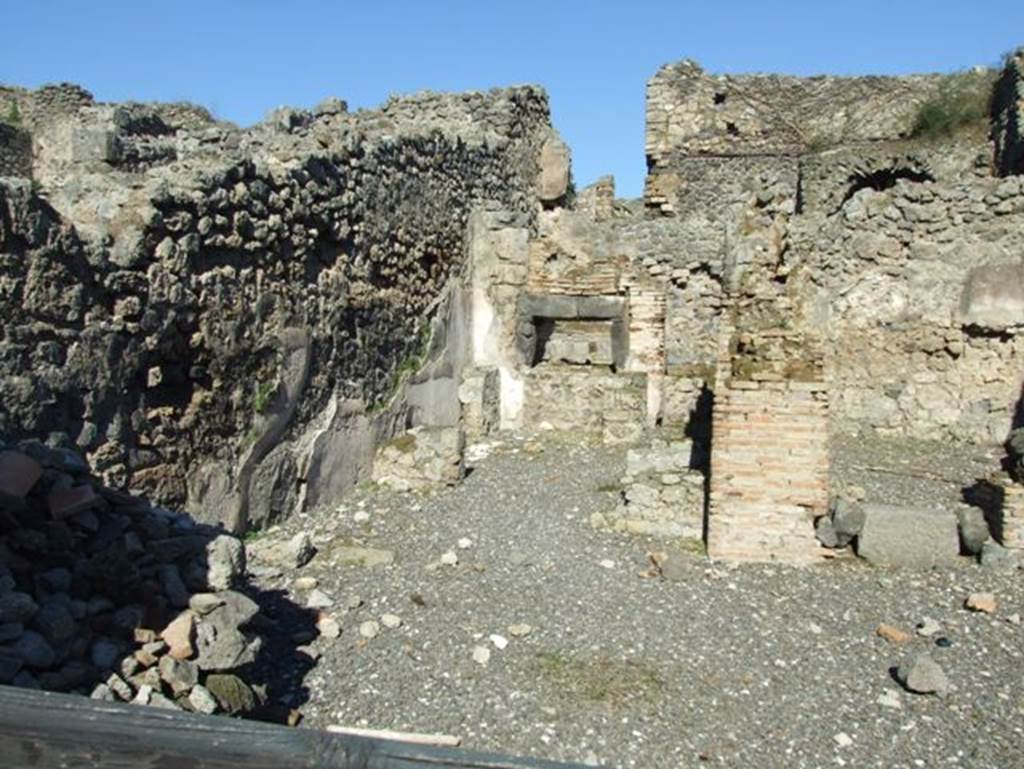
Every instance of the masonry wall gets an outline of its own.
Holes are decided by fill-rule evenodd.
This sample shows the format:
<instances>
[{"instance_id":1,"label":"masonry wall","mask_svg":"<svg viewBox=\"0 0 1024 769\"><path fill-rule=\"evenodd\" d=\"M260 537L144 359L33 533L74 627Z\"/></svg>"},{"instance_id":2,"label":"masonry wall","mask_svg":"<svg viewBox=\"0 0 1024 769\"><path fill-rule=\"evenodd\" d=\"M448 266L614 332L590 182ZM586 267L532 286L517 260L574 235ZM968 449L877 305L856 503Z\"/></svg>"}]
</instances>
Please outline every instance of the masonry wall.
<instances>
[{"instance_id":1,"label":"masonry wall","mask_svg":"<svg viewBox=\"0 0 1024 769\"><path fill-rule=\"evenodd\" d=\"M348 116L341 112L283 117L245 132L215 126L207 146L188 155L194 125L165 134L166 120L152 134L174 143L176 162L151 154L152 162L125 164L95 156L79 161L54 149L45 159L68 174L43 178L48 204L25 186L0 187L0 317L19 320L0 328L0 430L11 438L40 435L81 448L108 482L140 489L165 502L197 499L236 529L249 515L249 498L277 501L259 513L264 522L304 505L323 504L368 473L374 443L434 407L428 396L413 413L401 396L401 383L426 361L451 383L450 399L457 415L457 384L447 340L460 347L461 303L451 298L454 279L466 257L469 213L486 202L529 218L535 210L538 149L549 130L544 92L525 87L462 99L419 96L412 103L392 102L385 115L386 129L372 129L373 115ZM115 125L113 139L100 131L101 147L138 145L144 134ZM67 131L93 130L96 105L77 111Z\"/></svg>"},{"instance_id":2,"label":"masonry wall","mask_svg":"<svg viewBox=\"0 0 1024 769\"><path fill-rule=\"evenodd\" d=\"M820 558L820 548L814 536L813 520L828 512L828 405L826 385L821 381L772 381L730 378L716 386L712 432L710 499L707 542L709 556L722 559L806 563Z\"/></svg>"}]
</instances>

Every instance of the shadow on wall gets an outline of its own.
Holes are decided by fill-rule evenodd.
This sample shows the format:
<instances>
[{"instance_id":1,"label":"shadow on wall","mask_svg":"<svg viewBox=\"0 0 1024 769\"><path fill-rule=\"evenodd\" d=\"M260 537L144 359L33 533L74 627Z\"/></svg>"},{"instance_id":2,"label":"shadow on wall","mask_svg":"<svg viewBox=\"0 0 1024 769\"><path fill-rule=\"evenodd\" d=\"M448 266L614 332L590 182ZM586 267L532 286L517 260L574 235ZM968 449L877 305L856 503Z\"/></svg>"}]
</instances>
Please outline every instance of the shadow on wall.
<instances>
[{"instance_id":1,"label":"shadow on wall","mask_svg":"<svg viewBox=\"0 0 1024 769\"><path fill-rule=\"evenodd\" d=\"M28 441L10 447L0 440L0 684L79 693L101 700L134 702L169 708L288 721L292 711L309 698L301 682L315 661L296 650L296 638L316 638L315 613L294 604L283 590L262 590L248 581L243 543L218 528L195 523L190 517L151 505L144 499L101 486L83 460L71 450Z\"/></svg>"},{"instance_id":2,"label":"shadow on wall","mask_svg":"<svg viewBox=\"0 0 1024 769\"><path fill-rule=\"evenodd\" d=\"M705 382L697 398L693 412L684 432L685 436L693 441L694 449L691 455L691 469L704 467L704 487L702 521L702 540L706 543L708 538L711 490L711 471L710 462L712 442L712 426L714 394Z\"/></svg>"}]
</instances>

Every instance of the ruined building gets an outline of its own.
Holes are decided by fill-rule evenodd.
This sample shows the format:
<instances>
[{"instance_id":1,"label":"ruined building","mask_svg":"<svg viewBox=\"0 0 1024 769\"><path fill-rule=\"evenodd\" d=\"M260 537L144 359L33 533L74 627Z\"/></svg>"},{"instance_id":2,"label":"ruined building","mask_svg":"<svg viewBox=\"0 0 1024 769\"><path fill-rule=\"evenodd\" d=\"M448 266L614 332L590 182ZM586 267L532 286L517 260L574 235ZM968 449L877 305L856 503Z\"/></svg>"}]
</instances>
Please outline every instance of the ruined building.
<instances>
[{"instance_id":1,"label":"ruined building","mask_svg":"<svg viewBox=\"0 0 1024 769\"><path fill-rule=\"evenodd\" d=\"M701 538L713 557L807 563L822 555L813 524L829 514L829 436L854 432L999 444L1020 424L1024 353L1024 199L1020 129L1022 60L1018 55L1002 71L914 77L712 76L690 61L664 67L647 83L647 183L642 201L617 200L611 178L575 191L566 146L550 126L546 94L537 88L395 98L378 110L351 113L335 98L310 111L282 109L252 129L237 129L188 104L101 104L76 86L0 90L0 104L17 103L18 121L0 129L0 435L77 448L110 485L132 489L237 532L340 499L354 484L371 478L399 489L459 480L465 443L502 430L553 428L632 447L622 504L593 524L621 530ZM960 89L995 95L984 122L932 138L919 132L922 108ZM996 515L1004 544L1020 547L1023 506L1019 484L1001 476Z\"/></svg>"}]
</instances>

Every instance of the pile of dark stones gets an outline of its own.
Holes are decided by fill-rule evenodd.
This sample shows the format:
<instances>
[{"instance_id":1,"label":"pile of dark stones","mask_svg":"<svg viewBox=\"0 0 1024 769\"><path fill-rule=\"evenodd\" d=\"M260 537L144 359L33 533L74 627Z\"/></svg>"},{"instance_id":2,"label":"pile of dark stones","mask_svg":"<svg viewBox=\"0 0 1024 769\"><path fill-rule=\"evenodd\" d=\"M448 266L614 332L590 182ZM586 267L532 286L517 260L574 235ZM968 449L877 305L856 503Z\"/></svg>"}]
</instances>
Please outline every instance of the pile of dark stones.
<instances>
[{"instance_id":1,"label":"pile of dark stones","mask_svg":"<svg viewBox=\"0 0 1024 769\"><path fill-rule=\"evenodd\" d=\"M259 606L237 589L245 573L245 548L240 540L132 495L100 485L83 459L72 450L30 441L11 446L0 441L0 684L64 692L78 692L100 700L125 701L205 713L256 713L266 693L238 675L260 655L262 639L250 629L258 625Z\"/></svg>"}]
</instances>

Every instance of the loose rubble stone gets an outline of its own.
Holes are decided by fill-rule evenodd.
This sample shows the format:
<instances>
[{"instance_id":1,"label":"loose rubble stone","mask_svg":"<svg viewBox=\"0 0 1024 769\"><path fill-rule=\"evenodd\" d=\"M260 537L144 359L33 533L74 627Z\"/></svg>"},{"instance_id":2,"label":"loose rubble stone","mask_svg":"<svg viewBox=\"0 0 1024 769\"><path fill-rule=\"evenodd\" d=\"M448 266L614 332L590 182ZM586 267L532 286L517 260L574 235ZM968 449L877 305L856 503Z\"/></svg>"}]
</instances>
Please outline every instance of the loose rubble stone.
<instances>
[{"instance_id":1,"label":"loose rubble stone","mask_svg":"<svg viewBox=\"0 0 1024 769\"><path fill-rule=\"evenodd\" d=\"M997 606L996 596L992 593L972 593L965 601L965 607L971 611L989 614L995 613Z\"/></svg>"},{"instance_id":2,"label":"loose rubble stone","mask_svg":"<svg viewBox=\"0 0 1024 769\"><path fill-rule=\"evenodd\" d=\"M445 566L456 566L458 563L458 557L454 551L448 551L440 556L440 563Z\"/></svg>"},{"instance_id":3,"label":"loose rubble stone","mask_svg":"<svg viewBox=\"0 0 1024 769\"><path fill-rule=\"evenodd\" d=\"M900 644L906 643L910 640L911 636L907 633L893 626L883 623L876 628L876 635L890 642Z\"/></svg>"},{"instance_id":4,"label":"loose rubble stone","mask_svg":"<svg viewBox=\"0 0 1024 769\"><path fill-rule=\"evenodd\" d=\"M306 602L307 608L314 609L323 609L333 606L334 600L324 592L318 589L313 589L307 597Z\"/></svg>"},{"instance_id":5,"label":"loose rubble stone","mask_svg":"<svg viewBox=\"0 0 1024 769\"><path fill-rule=\"evenodd\" d=\"M305 591L311 590L317 587L319 583L317 578L310 576L303 576L295 579L292 584L296 590Z\"/></svg>"},{"instance_id":6,"label":"loose rubble stone","mask_svg":"<svg viewBox=\"0 0 1024 769\"><path fill-rule=\"evenodd\" d=\"M207 582L210 589L217 591L230 589L246 568L245 549L241 541L235 537L227 535L219 535L207 544L205 548L207 564Z\"/></svg>"},{"instance_id":7,"label":"loose rubble stone","mask_svg":"<svg viewBox=\"0 0 1024 769\"><path fill-rule=\"evenodd\" d=\"M242 679L235 675L214 673L207 676L204 687L213 695L220 707L227 713L232 715L250 712L255 709L257 702L256 697L252 690Z\"/></svg>"},{"instance_id":8,"label":"loose rubble stone","mask_svg":"<svg viewBox=\"0 0 1024 769\"><path fill-rule=\"evenodd\" d=\"M940 623L931 618L926 617L921 620L916 627L917 634L924 637L930 637L939 633L942 629Z\"/></svg>"},{"instance_id":9,"label":"loose rubble stone","mask_svg":"<svg viewBox=\"0 0 1024 769\"><path fill-rule=\"evenodd\" d=\"M204 685L197 684L190 690L188 698L189 702L195 710L197 712L209 715L214 714L217 710L217 700Z\"/></svg>"},{"instance_id":10,"label":"loose rubble stone","mask_svg":"<svg viewBox=\"0 0 1024 769\"><path fill-rule=\"evenodd\" d=\"M359 632L362 637L369 639L373 639L379 634L380 628L379 624L373 620L368 620L361 623L359 627Z\"/></svg>"},{"instance_id":11,"label":"loose rubble stone","mask_svg":"<svg viewBox=\"0 0 1024 769\"><path fill-rule=\"evenodd\" d=\"M402 624L402 619L397 615L390 613L386 613L380 616L380 622L385 628L394 629L400 627Z\"/></svg>"},{"instance_id":12,"label":"loose rubble stone","mask_svg":"<svg viewBox=\"0 0 1024 769\"><path fill-rule=\"evenodd\" d=\"M472 655L473 661L485 667L489 662L491 657L491 651L489 647L477 645L473 648Z\"/></svg>"},{"instance_id":13,"label":"loose rubble stone","mask_svg":"<svg viewBox=\"0 0 1024 769\"><path fill-rule=\"evenodd\" d=\"M198 616L203 616L224 605L225 605L225 600L217 594L211 593L197 593L190 596L188 603L189 609Z\"/></svg>"},{"instance_id":14,"label":"loose rubble stone","mask_svg":"<svg viewBox=\"0 0 1024 769\"><path fill-rule=\"evenodd\" d=\"M317 626L320 636L330 639L337 639L341 634L341 629L340 625L336 619L330 616L326 616L320 618L317 622Z\"/></svg>"},{"instance_id":15,"label":"loose rubble stone","mask_svg":"<svg viewBox=\"0 0 1024 769\"><path fill-rule=\"evenodd\" d=\"M897 677L907 690L914 693L925 694L933 693L941 695L948 693L950 686L949 682L944 672L938 664L926 653L920 653L915 655L907 662L900 665L897 671Z\"/></svg>"},{"instance_id":16,"label":"loose rubble stone","mask_svg":"<svg viewBox=\"0 0 1024 769\"><path fill-rule=\"evenodd\" d=\"M921 569L955 565L959 551L959 538L955 517L947 512L874 504L863 504L864 524L857 538L857 555L879 566L916 568Z\"/></svg>"},{"instance_id":17,"label":"loose rubble stone","mask_svg":"<svg viewBox=\"0 0 1024 769\"><path fill-rule=\"evenodd\" d=\"M194 615L187 611L178 615L161 633L161 637L167 644L169 649L168 653L175 659L182 660L191 658L196 652L195 645L195 628Z\"/></svg>"},{"instance_id":18,"label":"loose rubble stone","mask_svg":"<svg viewBox=\"0 0 1024 769\"><path fill-rule=\"evenodd\" d=\"M981 553L983 545L990 539L989 527L983 511L979 508L963 506L958 510L958 523L961 542L966 553L974 555Z\"/></svg>"},{"instance_id":19,"label":"loose rubble stone","mask_svg":"<svg viewBox=\"0 0 1024 769\"><path fill-rule=\"evenodd\" d=\"M508 626L508 631L510 635L516 638L520 638L528 636L533 630L532 626L522 623L519 623Z\"/></svg>"}]
</instances>

